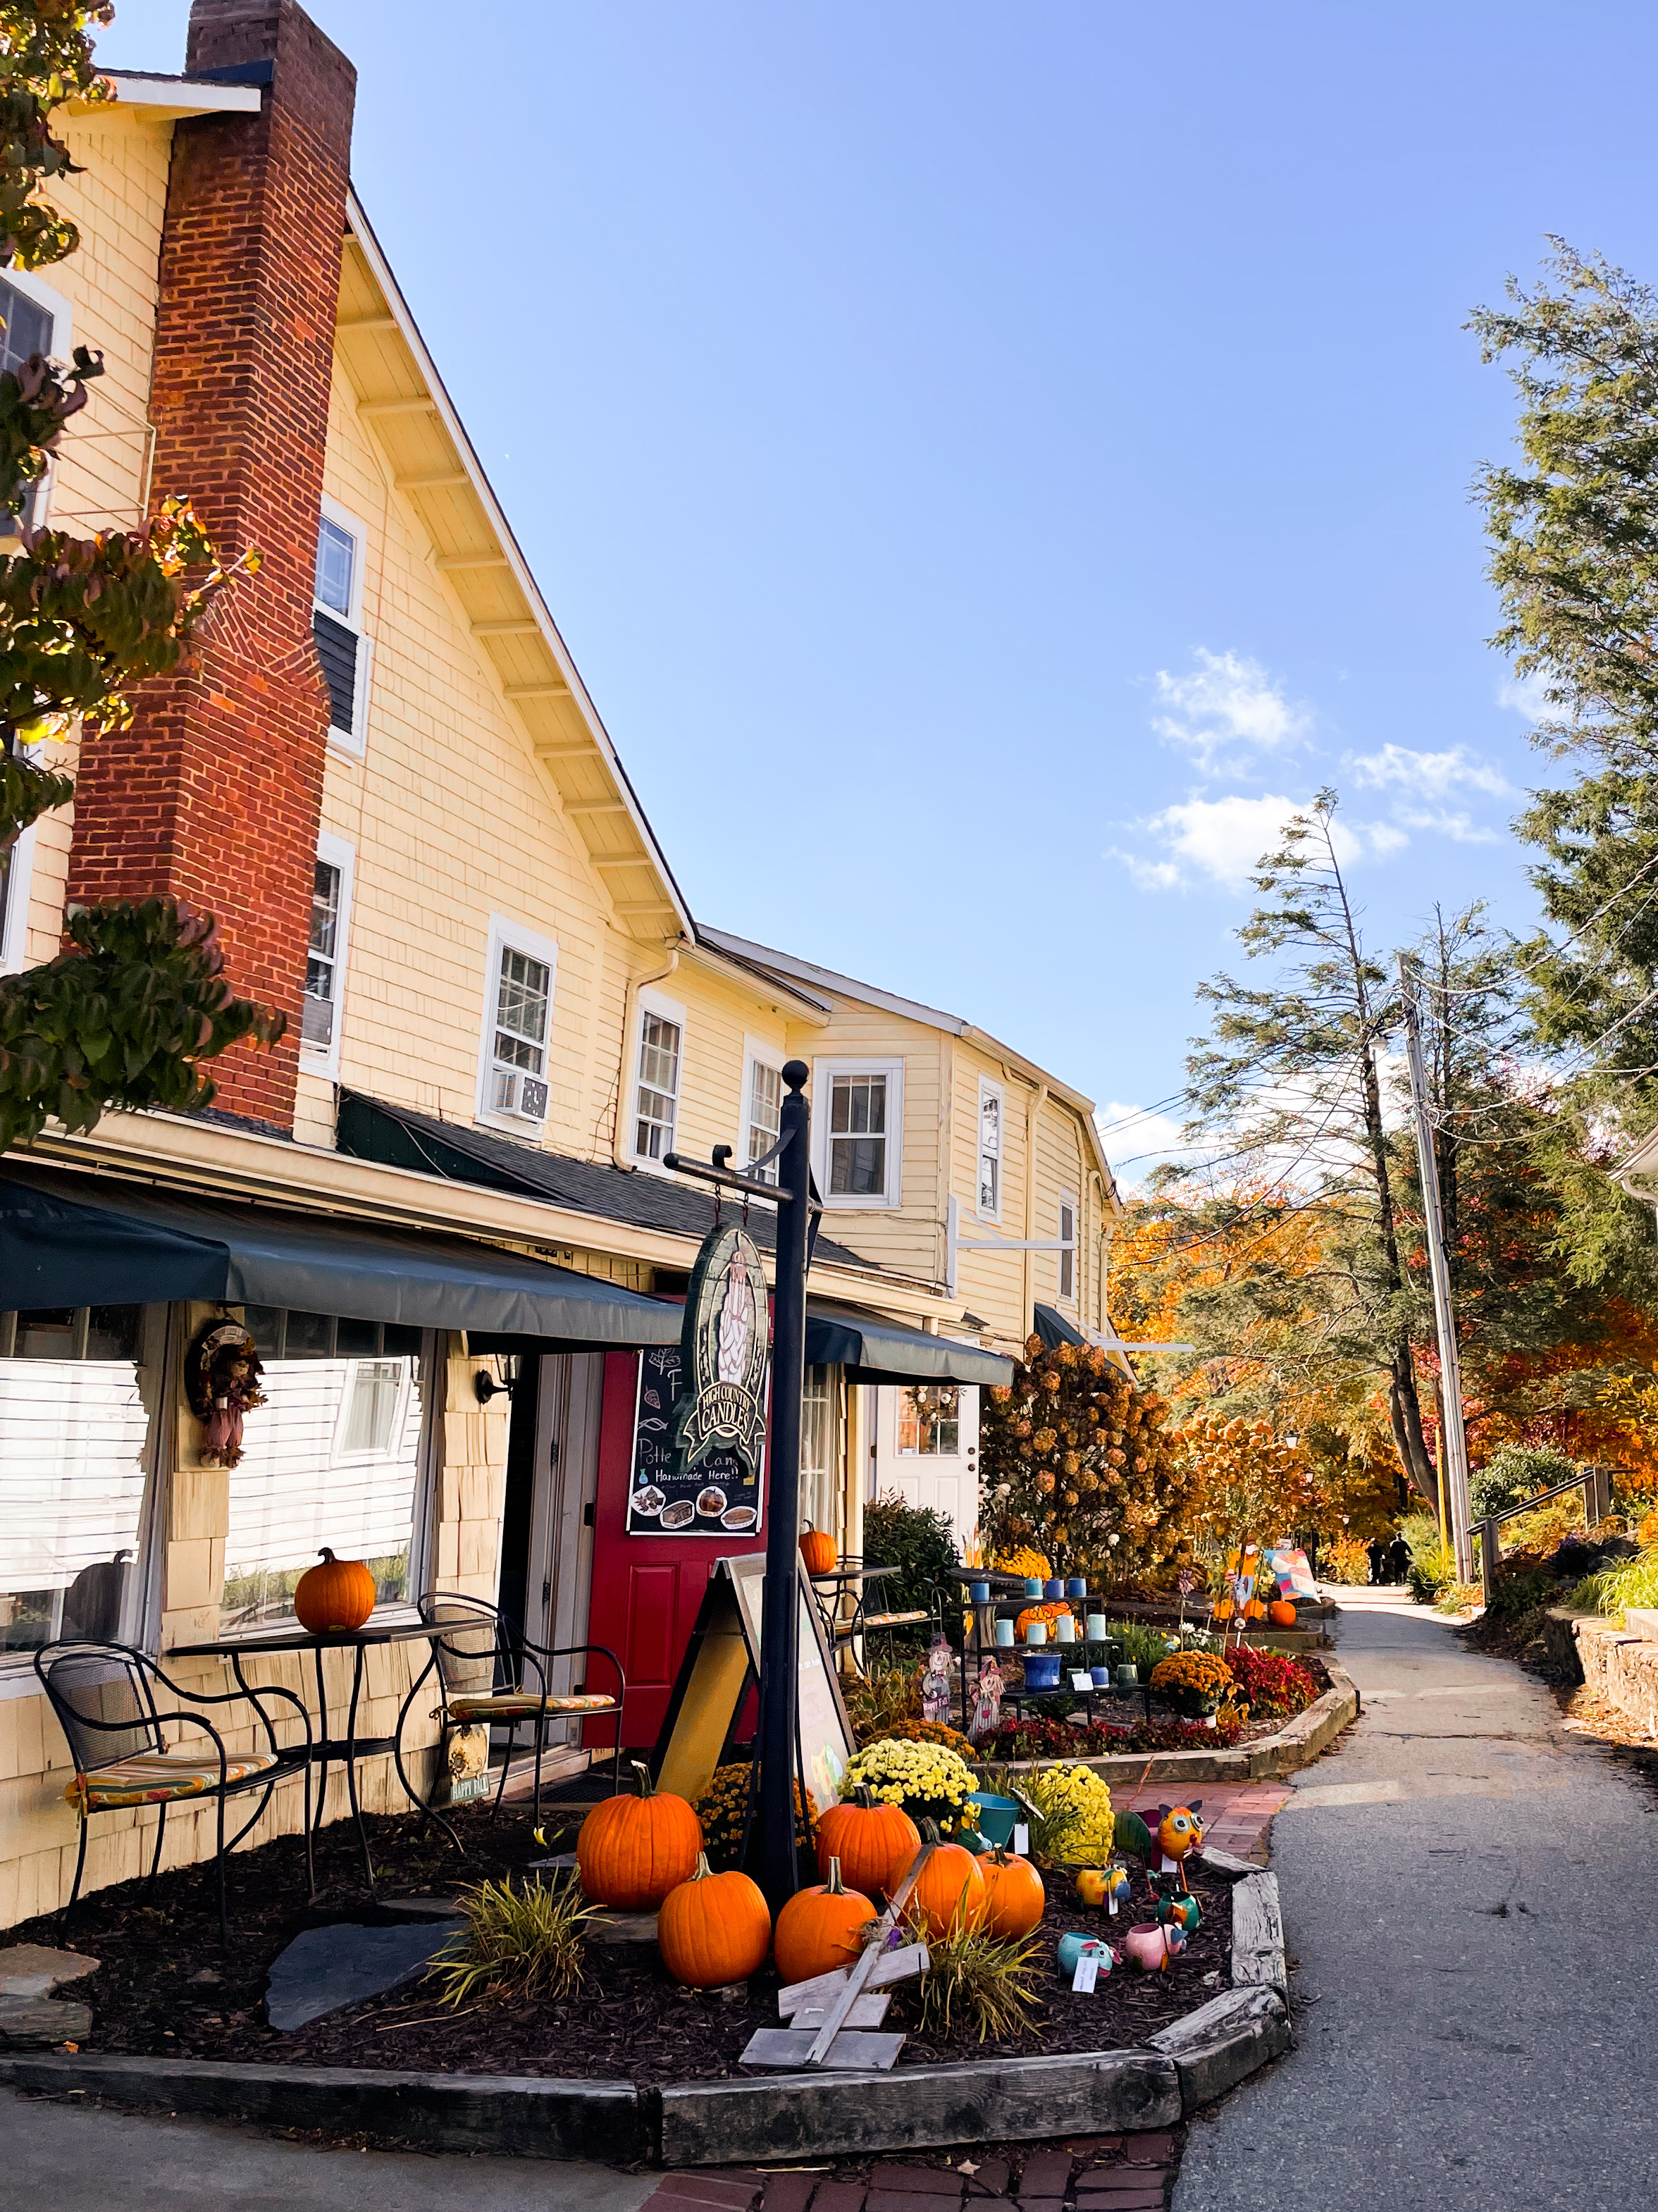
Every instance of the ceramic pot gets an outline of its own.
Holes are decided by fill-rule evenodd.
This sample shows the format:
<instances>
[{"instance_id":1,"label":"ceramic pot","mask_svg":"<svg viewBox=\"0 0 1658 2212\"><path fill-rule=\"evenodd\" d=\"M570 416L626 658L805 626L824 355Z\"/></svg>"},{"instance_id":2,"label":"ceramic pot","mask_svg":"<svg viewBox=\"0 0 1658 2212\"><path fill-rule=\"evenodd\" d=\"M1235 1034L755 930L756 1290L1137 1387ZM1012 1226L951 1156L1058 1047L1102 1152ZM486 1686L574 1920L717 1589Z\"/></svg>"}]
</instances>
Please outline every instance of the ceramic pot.
<instances>
[{"instance_id":1,"label":"ceramic pot","mask_svg":"<svg viewBox=\"0 0 1658 2212\"><path fill-rule=\"evenodd\" d=\"M1096 1665L1090 1669L1091 1681L1095 1687L1103 1689L1109 1688L1111 1677L1108 1667Z\"/></svg>"},{"instance_id":2,"label":"ceramic pot","mask_svg":"<svg viewBox=\"0 0 1658 2212\"><path fill-rule=\"evenodd\" d=\"M975 1603L987 1602L990 1595L990 1587L987 1581L975 1581L969 1583L969 1589L970 1601Z\"/></svg>"},{"instance_id":3,"label":"ceramic pot","mask_svg":"<svg viewBox=\"0 0 1658 2212\"><path fill-rule=\"evenodd\" d=\"M1133 1662L1122 1662L1118 1666L1116 1678L1119 1688L1131 1688L1138 1686L1139 1681L1138 1666Z\"/></svg>"},{"instance_id":4,"label":"ceramic pot","mask_svg":"<svg viewBox=\"0 0 1658 2212\"><path fill-rule=\"evenodd\" d=\"M1025 1639L1029 1646L1044 1646L1048 1640L1048 1626L1045 1622L1033 1621L1026 1623Z\"/></svg>"},{"instance_id":5,"label":"ceramic pot","mask_svg":"<svg viewBox=\"0 0 1658 2212\"><path fill-rule=\"evenodd\" d=\"M1129 1929L1122 1939L1124 1957L1143 1972L1165 1972L1169 1963L1184 1947L1184 1936L1178 1930L1144 1922Z\"/></svg>"},{"instance_id":6,"label":"ceramic pot","mask_svg":"<svg viewBox=\"0 0 1658 2212\"><path fill-rule=\"evenodd\" d=\"M1104 1643L1107 1639L1107 1616L1097 1613L1090 1613L1086 1618L1087 1640L1096 1643Z\"/></svg>"},{"instance_id":7,"label":"ceramic pot","mask_svg":"<svg viewBox=\"0 0 1658 2212\"><path fill-rule=\"evenodd\" d=\"M1061 1644L1073 1644L1076 1641L1076 1626L1073 1617L1066 1614L1058 1617L1055 1625L1057 1642Z\"/></svg>"},{"instance_id":8,"label":"ceramic pot","mask_svg":"<svg viewBox=\"0 0 1658 2212\"><path fill-rule=\"evenodd\" d=\"M1023 1660L1024 1685L1027 1690L1032 1692L1053 1691L1059 1687L1061 1662L1057 1653L1043 1654L1028 1652Z\"/></svg>"},{"instance_id":9,"label":"ceramic pot","mask_svg":"<svg viewBox=\"0 0 1658 2212\"><path fill-rule=\"evenodd\" d=\"M1079 1600L1085 1598L1087 1592L1085 1578L1074 1577L1066 1578L1063 1594L1069 1600Z\"/></svg>"},{"instance_id":10,"label":"ceramic pot","mask_svg":"<svg viewBox=\"0 0 1658 2212\"><path fill-rule=\"evenodd\" d=\"M994 1639L997 1646L1011 1647L1015 1642L1015 1622L1010 1619L997 1619L994 1627Z\"/></svg>"},{"instance_id":11,"label":"ceramic pot","mask_svg":"<svg viewBox=\"0 0 1658 2212\"><path fill-rule=\"evenodd\" d=\"M1024 1594L1029 1598L1042 1600L1043 1594L1043 1583L1041 1577L1028 1577L1024 1583Z\"/></svg>"}]
</instances>

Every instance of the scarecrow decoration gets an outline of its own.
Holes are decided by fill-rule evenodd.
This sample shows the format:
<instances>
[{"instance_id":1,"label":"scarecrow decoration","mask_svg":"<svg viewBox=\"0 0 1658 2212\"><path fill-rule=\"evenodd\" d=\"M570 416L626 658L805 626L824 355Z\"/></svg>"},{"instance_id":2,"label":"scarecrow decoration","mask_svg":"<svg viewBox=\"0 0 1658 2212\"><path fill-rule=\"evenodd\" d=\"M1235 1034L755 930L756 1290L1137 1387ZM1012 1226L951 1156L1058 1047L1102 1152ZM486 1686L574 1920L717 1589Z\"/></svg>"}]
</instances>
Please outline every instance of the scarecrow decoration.
<instances>
[{"instance_id":1,"label":"scarecrow decoration","mask_svg":"<svg viewBox=\"0 0 1658 2212\"><path fill-rule=\"evenodd\" d=\"M260 1385L263 1369L251 1334L241 1322L222 1320L206 1323L193 1340L185 1359L185 1383L191 1410L206 1428L201 1458L203 1465L234 1468L242 1458L243 1424L246 1413L267 1402Z\"/></svg>"}]
</instances>

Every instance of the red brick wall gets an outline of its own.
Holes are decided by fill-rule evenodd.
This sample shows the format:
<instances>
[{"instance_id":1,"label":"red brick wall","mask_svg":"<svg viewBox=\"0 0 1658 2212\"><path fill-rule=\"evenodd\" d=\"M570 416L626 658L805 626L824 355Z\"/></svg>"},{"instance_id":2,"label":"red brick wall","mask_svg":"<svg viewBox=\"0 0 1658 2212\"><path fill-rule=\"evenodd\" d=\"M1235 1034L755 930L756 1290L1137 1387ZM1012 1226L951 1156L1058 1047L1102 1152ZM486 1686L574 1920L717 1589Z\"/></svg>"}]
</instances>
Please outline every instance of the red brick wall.
<instances>
[{"instance_id":1,"label":"red brick wall","mask_svg":"<svg viewBox=\"0 0 1658 2212\"><path fill-rule=\"evenodd\" d=\"M222 550L260 550L263 567L208 611L188 670L144 688L134 728L87 746L78 779L69 896L82 902L166 893L216 914L237 992L288 1013L289 1034L273 1052L238 1046L212 1065L222 1109L263 1123L292 1128L301 1011L329 709L312 638L313 591L355 90L355 70L292 0L194 0L185 70L202 74L269 60L274 66L259 113L194 118L177 125L163 238L151 411L156 428L155 495L188 494Z\"/></svg>"}]
</instances>

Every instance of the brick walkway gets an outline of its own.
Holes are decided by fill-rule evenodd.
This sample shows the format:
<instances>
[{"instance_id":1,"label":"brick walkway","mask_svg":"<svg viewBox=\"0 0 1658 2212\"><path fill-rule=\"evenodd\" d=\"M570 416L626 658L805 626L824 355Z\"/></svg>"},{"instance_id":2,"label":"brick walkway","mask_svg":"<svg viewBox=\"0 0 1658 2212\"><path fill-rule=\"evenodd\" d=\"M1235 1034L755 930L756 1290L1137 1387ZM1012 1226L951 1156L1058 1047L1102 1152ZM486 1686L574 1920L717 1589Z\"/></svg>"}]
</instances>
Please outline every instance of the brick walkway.
<instances>
[{"instance_id":1,"label":"brick walkway","mask_svg":"<svg viewBox=\"0 0 1658 2212\"><path fill-rule=\"evenodd\" d=\"M767 2172L714 2169L668 2174L647 2202L642 2212L1163 2212L1178 2160L1175 2136L1164 2131L1074 2139L1030 2149L965 2154L956 2165L885 2162Z\"/></svg>"},{"instance_id":2,"label":"brick walkway","mask_svg":"<svg viewBox=\"0 0 1658 2212\"><path fill-rule=\"evenodd\" d=\"M1265 1866L1267 1860L1267 1827L1272 1817L1291 1795L1286 1785L1265 1780L1239 1784L1192 1784L1185 1802L1199 1798L1207 1840L1221 1850ZM1158 1806L1182 1802L1175 1785L1166 1784L1122 1793L1114 1790L1112 1801L1116 1810L1133 1810L1150 1822Z\"/></svg>"}]
</instances>

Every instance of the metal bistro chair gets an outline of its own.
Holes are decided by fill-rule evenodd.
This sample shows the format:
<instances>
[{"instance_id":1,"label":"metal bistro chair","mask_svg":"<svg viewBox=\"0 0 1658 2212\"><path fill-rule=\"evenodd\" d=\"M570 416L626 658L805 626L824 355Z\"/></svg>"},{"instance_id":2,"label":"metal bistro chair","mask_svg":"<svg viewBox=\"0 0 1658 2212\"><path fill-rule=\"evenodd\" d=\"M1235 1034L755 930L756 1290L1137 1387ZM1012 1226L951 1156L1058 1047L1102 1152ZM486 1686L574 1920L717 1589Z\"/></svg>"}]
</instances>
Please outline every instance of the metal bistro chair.
<instances>
[{"instance_id":1,"label":"metal bistro chair","mask_svg":"<svg viewBox=\"0 0 1658 2212\"><path fill-rule=\"evenodd\" d=\"M433 1717L453 1724L505 1725L508 1741L491 1818L498 1815L513 1756L517 1729L527 1720L535 1727L534 1825L539 1825L543 1754L549 1720L615 1712L614 1788L620 1787L620 1745L627 1684L621 1663L606 1646L541 1647L522 1635L507 1616L485 1601L437 1592L419 1600L420 1616L434 1629L433 1654L442 1687L443 1705ZM552 1692L549 1687L549 1665L556 1659L593 1655L604 1658L616 1676L616 1695L600 1692Z\"/></svg>"},{"instance_id":2,"label":"metal bistro chair","mask_svg":"<svg viewBox=\"0 0 1658 2212\"><path fill-rule=\"evenodd\" d=\"M295 1770L304 1772L306 1856L309 1895L316 1898L311 1823L312 1727L303 1699L276 1684L220 1693L186 1689L168 1678L155 1658L134 1647L59 1642L37 1650L33 1662L75 1759L76 1775L64 1794L78 1813L80 1837L74 1886L59 1925L64 1929L77 1902L83 1876L90 1818L94 1814L153 1803L159 1808L155 1847L143 1895L152 1895L161 1859L168 1804L210 1797L217 1802L216 1869L222 1942L228 1943L225 1860L262 1817L277 1782ZM189 1707L251 1704L264 1730L269 1749L230 1753L219 1730L197 1711L160 1709L155 1685ZM271 1697L295 1707L306 1732L304 1744L282 1750L262 1699ZM251 1818L226 1842L225 1802L228 1797L258 1789L263 1793ZM197 1748L167 1747L162 1728L168 1723L198 1731L210 1741Z\"/></svg>"},{"instance_id":3,"label":"metal bistro chair","mask_svg":"<svg viewBox=\"0 0 1658 2212\"><path fill-rule=\"evenodd\" d=\"M876 1661L875 1638L878 1635L884 1637L883 1656L889 1665L892 1661L897 1630L926 1622L932 1615L928 1607L869 1611L867 1585L859 1585L853 1590L854 1611L847 1626L851 1638L862 1638L864 1648L861 1671L867 1674ZM850 1569L864 1570L866 1565L861 1559L851 1558L842 1563ZM877 1607L881 1606L879 1584L873 1586Z\"/></svg>"}]
</instances>

